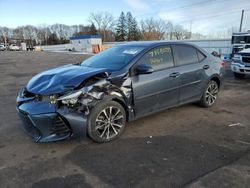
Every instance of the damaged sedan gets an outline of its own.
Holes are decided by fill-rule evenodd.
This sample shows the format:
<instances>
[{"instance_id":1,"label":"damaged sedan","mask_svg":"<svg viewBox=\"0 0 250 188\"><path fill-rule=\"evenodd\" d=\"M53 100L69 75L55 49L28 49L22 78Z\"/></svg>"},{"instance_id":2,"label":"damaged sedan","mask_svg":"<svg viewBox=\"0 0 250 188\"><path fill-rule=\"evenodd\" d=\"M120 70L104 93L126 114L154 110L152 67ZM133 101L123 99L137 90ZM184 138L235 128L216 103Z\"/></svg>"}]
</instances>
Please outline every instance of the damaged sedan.
<instances>
[{"instance_id":1,"label":"damaged sedan","mask_svg":"<svg viewBox=\"0 0 250 188\"><path fill-rule=\"evenodd\" d=\"M78 64L71 64L48 70L34 76L19 93L17 99L17 110L22 122L22 126L31 137L37 142L43 142L56 141L74 137L79 137L84 138L88 135L92 139L97 142L108 142L120 136L124 130L126 123L136 119L162 110L192 102L198 102L205 107L211 107L216 101L221 84L224 63L211 55L199 47L184 43L176 42L133 42L115 46L100 53Z\"/></svg>"}]
</instances>

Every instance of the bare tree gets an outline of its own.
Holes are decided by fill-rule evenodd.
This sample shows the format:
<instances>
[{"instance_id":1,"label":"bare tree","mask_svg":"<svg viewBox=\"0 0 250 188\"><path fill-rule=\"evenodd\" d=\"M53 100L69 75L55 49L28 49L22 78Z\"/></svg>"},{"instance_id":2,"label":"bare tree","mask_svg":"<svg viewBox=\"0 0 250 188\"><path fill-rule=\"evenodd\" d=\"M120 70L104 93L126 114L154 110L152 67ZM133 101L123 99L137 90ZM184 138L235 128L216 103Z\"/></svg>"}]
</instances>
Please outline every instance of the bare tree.
<instances>
[{"instance_id":1,"label":"bare tree","mask_svg":"<svg viewBox=\"0 0 250 188\"><path fill-rule=\"evenodd\" d=\"M37 37L38 29L35 27L30 25L26 25L26 26L21 27L23 34L23 39L28 40L35 40L37 43Z\"/></svg>"},{"instance_id":2,"label":"bare tree","mask_svg":"<svg viewBox=\"0 0 250 188\"><path fill-rule=\"evenodd\" d=\"M13 30L13 34L12 39L17 40L24 39L24 31L22 27L18 27Z\"/></svg>"},{"instance_id":3,"label":"bare tree","mask_svg":"<svg viewBox=\"0 0 250 188\"><path fill-rule=\"evenodd\" d=\"M13 33L14 32L10 29L6 27L0 27L0 36L2 36L11 37L11 36Z\"/></svg>"},{"instance_id":4,"label":"bare tree","mask_svg":"<svg viewBox=\"0 0 250 188\"><path fill-rule=\"evenodd\" d=\"M84 25L74 25L70 26L62 24L46 25L41 25L36 27L31 25L21 26L13 29L5 27L0 27L0 42L2 43L6 41L9 43L14 43L24 41L32 41L32 43L41 44L59 44L68 42L69 38L72 36L76 36L84 34L95 34L97 33L102 35L104 41L115 41L115 25L118 25L111 13L105 12L100 12L98 13L91 13L89 17L90 24L86 26ZM138 27L137 22L130 12L126 18L127 22L126 24L128 36L125 37L126 40L151 40L176 39L178 40L190 38L190 33L180 25L175 25L170 22L160 19L152 18L142 19ZM213 34L213 36L222 37L228 36L234 30L232 29L222 34L221 33ZM203 38L207 37L197 33L193 33L192 36L194 38Z\"/></svg>"},{"instance_id":5,"label":"bare tree","mask_svg":"<svg viewBox=\"0 0 250 188\"><path fill-rule=\"evenodd\" d=\"M89 17L89 22L94 24L96 27L98 31L98 33L102 35L104 41L108 41L107 40L109 37L110 33L112 33L115 24L113 15L107 12L101 12L97 13L91 13Z\"/></svg>"},{"instance_id":6,"label":"bare tree","mask_svg":"<svg viewBox=\"0 0 250 188\"><path fill-rule=\"evenodd\" d=\"M184 29L182 25L176 24L178 25L174 25L172 29L172 36L176 38L178 40L185 39L189 39L190 37L190 32L189 32L185 29Z\"/></svg>"},{"instance_id":7,"label":"bare tree","mask_svg":"<svg viewBox=\"0 0 250 188\"><path fill-rule=\"evenodd\" d=\"M157 20L153 18L148 18L150 19L141 20L140 24L142 36L143 40L161 40L165 38L165 35L168 29L168 25L169 26L165 21L161 19Z\"/></svg>"},{"instance_id":8,"label":"bare tree","mask_svg":"<svg viewBox=\"0 0 250 188\"><path fill-rule=\"evenodd\" d=\"M48 26L47 25L43 25L39 27L38 26L38 31L37 36L38 44L43 45L47 45L48 43L48 38L51 34L51 33Z\"/></svg>"},{"instance_id":9,"label":"bare tree","mask_svg":"<svg viewBox=\"0 0 250 188\"><path fill-rule=\"evenodd\" d=\"M155 22L155 29L157 33L157 36L158 40L162 40L166 37L164 35L167 33L168 27L169 26L167 22L161 19L157 20Z\"/></svg>"},{"instance_id":10,"label":"bare tree","mask_svg":"<svg viewBox=\"0 0 250 188\"><path fill-rule=\"evenodd\" d=\"M0 42L5 43L6 44L9 40L11 36L12 38L13 32L13 30L6 27L0 27Z\"/></svg>"}]
</instances>

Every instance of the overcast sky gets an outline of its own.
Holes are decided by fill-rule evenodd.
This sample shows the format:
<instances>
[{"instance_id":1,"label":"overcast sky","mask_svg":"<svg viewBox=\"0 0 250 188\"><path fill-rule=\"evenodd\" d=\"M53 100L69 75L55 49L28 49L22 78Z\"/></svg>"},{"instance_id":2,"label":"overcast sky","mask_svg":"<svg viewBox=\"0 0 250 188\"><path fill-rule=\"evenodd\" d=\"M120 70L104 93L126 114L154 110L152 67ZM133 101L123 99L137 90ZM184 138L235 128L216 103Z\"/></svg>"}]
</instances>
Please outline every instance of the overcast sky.
<instances>
[{"instance_id":1,"label":"overcast sky","mask_svg":"<svg viewBox=\"0 0 250 188\"><path fill-rule=\"evenodd\" d=\"M139 20L142 18L150 17L166 19L176 23L182 24L186 29L190 29L190 25L192 22L192 31L207 34L213 32L225 31L229 28L235 27L239 27L240 18L242 9L245 9L245 15L243 27L250 30L250 0L168 0L0 0L0 26L17 27L15 26L31 24L32 25L48 24L61 23L70 25L77 24L88 24L88 17L91 12L107 11L111 13L115 16L119 16L121 11L131 11L134 16Z\"/></svg>"}]
</instances>

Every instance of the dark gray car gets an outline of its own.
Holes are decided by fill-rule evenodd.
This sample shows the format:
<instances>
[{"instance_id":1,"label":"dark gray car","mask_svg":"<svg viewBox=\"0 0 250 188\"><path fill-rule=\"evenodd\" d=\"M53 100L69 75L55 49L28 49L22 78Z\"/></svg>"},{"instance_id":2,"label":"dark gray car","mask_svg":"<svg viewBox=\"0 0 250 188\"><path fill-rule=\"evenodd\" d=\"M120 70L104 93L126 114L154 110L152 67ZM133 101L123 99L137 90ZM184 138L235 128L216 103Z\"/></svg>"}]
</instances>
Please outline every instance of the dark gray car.
<instances>
[{"instance_id":1,"label":"dark gray car","mask_svg":"<svg viewBox=\"0 0 250 188\"><path fill-rule=\"evenodd\" d=\"M26 86L20 92L17 99L17 109L21 118L24 122L23 126L35 141L44 142L60 140L71 137L89 135L94 141L101 142L106 142L115 139L123 132L126 122L169 108L193 102L199 102L202 107L211 107L216 101L222 80L223 68L224 63L219 59L211 55L199 47L189 44L177 42L135 42L116 46L75 65L68 65L46 71L39 74L32 78Z\"/></svg>"}]
</instances>

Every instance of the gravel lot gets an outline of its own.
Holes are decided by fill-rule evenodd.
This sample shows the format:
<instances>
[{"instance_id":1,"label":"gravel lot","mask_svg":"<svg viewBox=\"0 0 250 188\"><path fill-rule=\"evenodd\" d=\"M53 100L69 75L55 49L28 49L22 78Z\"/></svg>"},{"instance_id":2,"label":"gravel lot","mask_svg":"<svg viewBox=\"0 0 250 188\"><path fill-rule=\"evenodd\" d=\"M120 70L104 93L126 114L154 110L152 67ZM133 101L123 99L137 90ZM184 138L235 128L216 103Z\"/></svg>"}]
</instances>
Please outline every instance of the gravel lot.
<instances>
[{"instance_id":1,"label":"gravel lot","mask_svg":"<svg viewBox=\"0 0 250 188\"><path fill-rule=\"evenodd\" d=\"M106 144L95 144L90 139L84 140L80 139L41 144L34 143L22 130L19 126L20 122L15 109L15 99L20 88L25 85L32 76L41 71L60 65L78 62L84 59L86 55L45 52L0 52L0 153L0 187L54 187L115 187L204 187L249 187L250 183L250 99L250 79L239 80L234 78L228 69L224 85L220 97L215 106L209 109L200 108L194 104L187 105L158 113L138 120L128 124L124 133L120 139ZM228 126L236 123L241 123L236 125Z\"/></svg>"}]
</instances>

